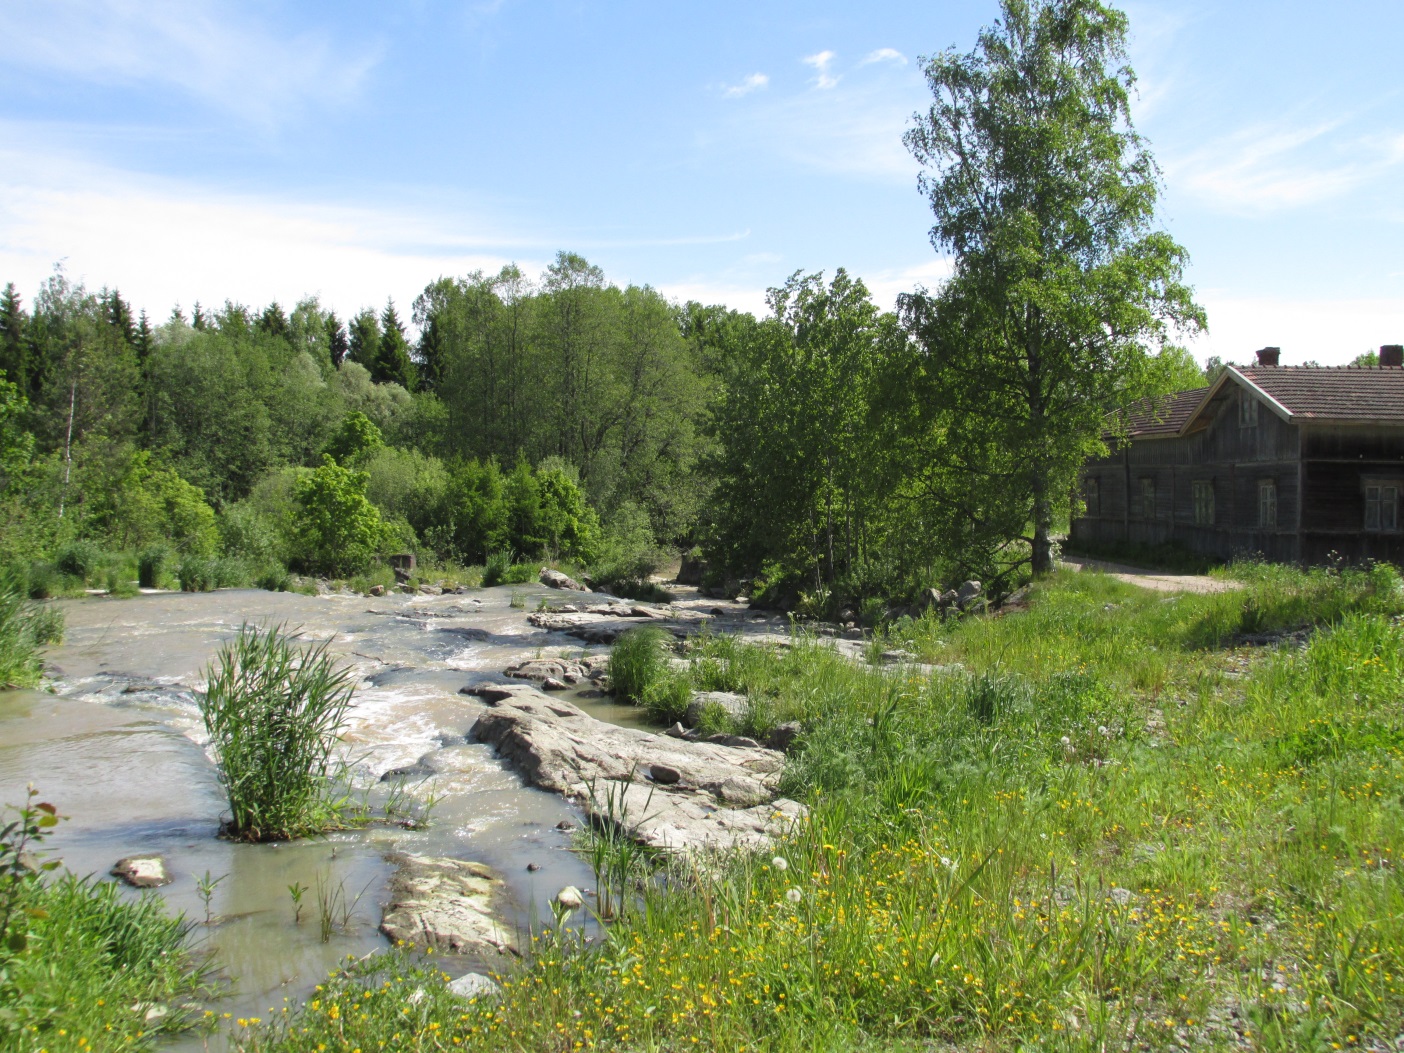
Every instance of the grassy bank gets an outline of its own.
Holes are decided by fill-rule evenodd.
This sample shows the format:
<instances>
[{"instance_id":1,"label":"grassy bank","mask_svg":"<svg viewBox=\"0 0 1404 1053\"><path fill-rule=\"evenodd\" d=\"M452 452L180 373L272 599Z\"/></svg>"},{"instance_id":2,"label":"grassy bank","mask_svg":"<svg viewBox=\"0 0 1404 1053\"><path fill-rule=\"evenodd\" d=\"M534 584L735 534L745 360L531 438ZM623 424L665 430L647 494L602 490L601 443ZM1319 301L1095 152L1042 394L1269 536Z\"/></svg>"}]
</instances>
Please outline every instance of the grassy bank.
<instances>
[{"instance_id":1,"label":"grassy bank","mask_svg":"<svg viewBox=\"0 0 1404 1053\"><path fill-rule=\"evenodd\" d=\"M705 640L692 656L696 682L750 691L753 731L779 719L802 719L807 733L786 774L786 792L811 804L811 820L772 856L733 859L703 876L677 872L647 886L635 910L593 948L543 936L535 960L510 977L500 1002L467 1004L447 997L435 972L392 954L336 977L290 1023L241 1029L241 1049L763 1049L1171 1047L1331 1048L1394 1039L1404 1024L1404 895L1396 862L1404 848L1404 633L1398 576L1237 568L1244 590L1210 596L1152 594L1098 575L1063 575L1035 588L1029 613L950 624L910 623L892 641L945 672L855 666L811 645L773 654ZM1238 647L1236 640L1320 626L1277 647Z\"/></svg>"}]
</instances>

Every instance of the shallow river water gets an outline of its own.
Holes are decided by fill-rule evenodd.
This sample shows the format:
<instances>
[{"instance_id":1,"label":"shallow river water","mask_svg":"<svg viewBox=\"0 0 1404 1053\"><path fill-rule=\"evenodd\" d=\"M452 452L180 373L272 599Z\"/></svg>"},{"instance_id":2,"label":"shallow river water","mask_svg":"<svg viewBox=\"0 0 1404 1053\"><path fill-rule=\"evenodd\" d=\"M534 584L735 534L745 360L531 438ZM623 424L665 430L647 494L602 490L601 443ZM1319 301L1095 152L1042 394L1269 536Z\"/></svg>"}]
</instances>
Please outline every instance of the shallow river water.
<instances>
[{"instance_id":1,"label":"shallow river water","mask_svg":"<svg viewBox=\"0 0 1404 1053\"><path fill-rule=\"evenodd\" d=\"M232 988L213 1008L239 1016L264 1016L303 995L349 954L359 956L387 945L377 928L391 867L384 857L394 850L471 859L494 866L512 890L508 919L523 933L533 916L549 917L548 901L563 885L589 886L594 878L556 824L581 821L578 810L556 796L528 787L485 746L465 743L464 736L484 707L458 690L469 683L504 679L499 671L524 655L587 652L567 637L532 628L510 603L515 592L531 609L550 589L502 587L446 596L307 596L246 590L66 602L66 640L47 655L51 690L0 692L0 804L19 804L28 782L69 817L46 846L73 872L103 875L123 856L158 853L166 857L175 881L159 891L172 908L199 922L191 939L213 951ZM381 775L439 749L455 746L457 773L414 785L442 795L425 831L385 825L288 844L236 845L216 836L225 802L205 748L194 696L217 649L245 623L299 627L310 639L325 640L360 678L345 738L355 784L375 802L385 799ZM349 925L322 943L314 900L318 885L361 897ZM631 723L634 710L577 699L603 719ZM209 907L215 922L207 927L198 881L218 878ZM288 885L305 885L301 923L296 925ZM181 1042L188 1048L203 1048L204 1038Z\"/></svg>"}]
</instances>

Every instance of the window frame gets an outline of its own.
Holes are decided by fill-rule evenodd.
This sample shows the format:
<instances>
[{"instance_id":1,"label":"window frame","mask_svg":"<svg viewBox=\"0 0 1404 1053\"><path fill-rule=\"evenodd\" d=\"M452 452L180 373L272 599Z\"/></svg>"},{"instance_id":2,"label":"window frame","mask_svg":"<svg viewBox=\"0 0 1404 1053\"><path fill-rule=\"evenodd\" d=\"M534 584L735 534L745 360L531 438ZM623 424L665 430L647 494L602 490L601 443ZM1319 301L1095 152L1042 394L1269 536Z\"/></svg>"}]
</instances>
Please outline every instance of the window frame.
<instances>
[{"instance_id":1,"label":"window frame","mask_svg":"<svg viewBox=\"0 0 1404 1053\"><path fill-rule=\"evenodd\" d=\"M1278 526L1278 495L1277 480L1273 478L1258 479L1258 530L1276 530ZM1270 515L1265 515L1266 510L1270 510Z\"/></svg>"},{"instance_id":2,"label":"window frame","mask_svg":"<svg viewBox=\"0 0 1404 1053\"><path fill-rule=\"evenodd\" d=\"M1151 521L1156 519L1157 502L1156 497L1156 480L1154 476L1139 476L1139 486L1138 503L1141 519Z\"/></svg>"},{"instance_id":3,"label":"window frame","mask_svg":"<svg viewBox=\"0 0 1404 1053\"><path fill-rule=\"evenodd\" d=\"M1211 479L1198 479L1192 481L1192 488L1194 523L1198 526L1214 526L1216 517L1214 481Z\"/></svg>"},{"instance_id":4,"label":"window frame","mask_svg":"<svg viewBox=\"0 0 1404 1053\"><path fill-rule=\"evenodd\" d=\"M1372 534L1396 534L1401 533L1399 507L1401 490L1404 490L1404 481L1397 477L1367 476L1362 478L1363 514L1363 531ZM1370 523L1373 499L1374 524ZM1372 500L1370 490L1378 491Z\"/></svg>"},{"instance_id":5,"label":"window frame","mask_svg":"<svg viewBox=\"0 0 1404 1053\"><path fill-rule=\"evenodd\" d=\"M1256 428L1258 424L1259 408L1259 400L1245 391L1240 393L1239 410L1239 428L1244 429Z\"/></svg>"}]
</instances>

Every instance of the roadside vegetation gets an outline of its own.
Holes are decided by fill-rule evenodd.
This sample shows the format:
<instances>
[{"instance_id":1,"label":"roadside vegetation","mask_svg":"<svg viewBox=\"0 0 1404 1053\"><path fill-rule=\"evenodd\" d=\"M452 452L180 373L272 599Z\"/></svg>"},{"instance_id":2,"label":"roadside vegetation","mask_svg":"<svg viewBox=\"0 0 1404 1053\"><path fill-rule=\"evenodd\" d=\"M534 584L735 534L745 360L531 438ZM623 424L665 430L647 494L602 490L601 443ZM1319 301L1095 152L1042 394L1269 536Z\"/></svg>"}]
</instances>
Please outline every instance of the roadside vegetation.
<instances>
[{"instance_id":1,"label":"roadside vegetation","mask_svg":"<svg viewBox=\"0 0 1404 1053\"><path fill-rule=\"evenodd\" d=\"M38 801L32 788L28 799L0 827L0 1049L22 1051L142 1050L151 1048L157 1040L208 1021L197 1001L213 993L209 966L192 953L186 942L191 926L181 917L172 917L154 892L134 898L123 895L115 884L60 872L58 861L42 861L37 854L45 837L62 818L52 805Z\"/></svg>"},{"instance_id":2,"label":"roadside vegetation","mask_svg":"<svg viewBox=\"0 0 1404 1053\"><path fill-rule=\"evenodd\" d=\"M435 967L392 954L350 967L285 1025L240 1029L235 1040L245 1050L410 1048L833 1050L951 1046L971 1049L1172 1047L1332 1048L1390 1040L1404 1028L1404 892L1398 869L1404 834L1398 803L1404 793L1404 585L1392 568L1338 572L1236 566L1243 590L1209 595L1152 593L1095 573L1064 573L1034 585L1027 612L905 623L883 647L908 650L911 661L857 664L814 640L779 649L749 648L729 638L700 639L688 656L694 686L746 691L754 711L738 730L760 733L782 717L805 726L782 789L811 807L810 820L770 852L727 858L689 872L657 860L598 946L549 929L539 932L533 959L507 978L501 999L468 1004L448 996Z\"/></svg>"}]
</instances>

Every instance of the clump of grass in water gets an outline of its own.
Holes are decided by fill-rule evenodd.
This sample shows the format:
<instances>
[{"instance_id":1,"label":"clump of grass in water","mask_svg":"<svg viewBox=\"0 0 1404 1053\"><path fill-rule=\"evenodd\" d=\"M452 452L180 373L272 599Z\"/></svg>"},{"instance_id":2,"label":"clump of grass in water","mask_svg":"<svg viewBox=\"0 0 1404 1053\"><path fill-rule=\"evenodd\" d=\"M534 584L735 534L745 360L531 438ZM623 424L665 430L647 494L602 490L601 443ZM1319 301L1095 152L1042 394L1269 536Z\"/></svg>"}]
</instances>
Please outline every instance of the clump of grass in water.
<instances>
[{"instance_id":1,"label":"clump of grass in water","mask_svg":"<svg viewBox=\"0 0 1404 1053\"><path fill-rule=\"evenodd\" d=\"M317 833L341 824L341 810L330 781L335 745L354 691L349 670L337 668L324 643L297 648L293 636L279 626L264 630L245 624L237 637L223 648L208 673L208 690L199 704L230 806L230 818L223 831L231 838L248 841L282 840Z\"/></svg>"},{"instance_id":2,"label":"clump of grass in water","mask_svg":"<svg viewBox=\"0 0 1404 1053\"><path fill-rule=\"evenodd\" d=\"M636 704L644 703L650 688L665 679L669 670L667 649L671 642L671 636L657 625L630 629L619 637L610 655L609 674L612 691L621 700Z\"/></svg>"}]
</instances>

